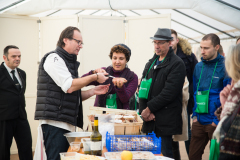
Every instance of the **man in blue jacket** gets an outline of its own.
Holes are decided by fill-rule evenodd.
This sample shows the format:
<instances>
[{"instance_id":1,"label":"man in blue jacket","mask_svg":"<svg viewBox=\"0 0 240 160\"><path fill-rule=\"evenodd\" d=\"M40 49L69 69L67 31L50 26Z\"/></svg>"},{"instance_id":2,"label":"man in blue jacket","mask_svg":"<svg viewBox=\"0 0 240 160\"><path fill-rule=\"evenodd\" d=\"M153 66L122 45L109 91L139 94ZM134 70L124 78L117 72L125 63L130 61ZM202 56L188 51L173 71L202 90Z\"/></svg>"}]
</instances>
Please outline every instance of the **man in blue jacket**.
<instances>
[{"instance_id":1,"label":"man in blue jacket","mask_svg":"<svg viewBox=\"0 0 240 160\"><path fill-rule=\"evenodd\" d=\"M193 111L192 120L193 118L192 131L192 136L190 144L189 157L190 160L202 160L202 155L207 144L212 137L212 135L219 121L218 120L214 113L217 108L221 106L219 96L220 91L231 81L227 74L225 70L224 57L217 52L220 46L220 40L218 36L214 34L208 34L203 37L200 45L202 57L200 62L195 66L193 77L194 106Z\"/></svg>"}]
</instances>

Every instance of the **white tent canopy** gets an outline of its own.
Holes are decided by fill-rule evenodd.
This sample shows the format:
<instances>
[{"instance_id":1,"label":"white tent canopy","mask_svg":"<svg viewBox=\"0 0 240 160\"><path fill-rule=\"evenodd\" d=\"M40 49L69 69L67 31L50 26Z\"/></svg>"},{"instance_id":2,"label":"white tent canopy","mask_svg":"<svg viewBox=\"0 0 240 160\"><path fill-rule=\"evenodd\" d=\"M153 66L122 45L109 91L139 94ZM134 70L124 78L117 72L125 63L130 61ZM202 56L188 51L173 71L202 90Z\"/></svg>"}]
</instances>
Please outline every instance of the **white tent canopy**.
<instances>
[{"instance_id":1,"label":"white tent canopy","mask_svg":"<svg viewBox=\"0 0 240 160\"><path fill-rule=\"evenodd\" d=\"M73 15L75 14L84 15L113 16L138 16L162 14L167 13L171 13L172 25L171 23L172 28L177 30L180 35L190 40L190 43L199 43L204 34L213 33L218 34L221 39L232 39L238 37L240 34L240 0L166 0L95 0L25 0L0 0L0 13L18 15L41 17L50 16Z\"/></svg>"}]
</instances>

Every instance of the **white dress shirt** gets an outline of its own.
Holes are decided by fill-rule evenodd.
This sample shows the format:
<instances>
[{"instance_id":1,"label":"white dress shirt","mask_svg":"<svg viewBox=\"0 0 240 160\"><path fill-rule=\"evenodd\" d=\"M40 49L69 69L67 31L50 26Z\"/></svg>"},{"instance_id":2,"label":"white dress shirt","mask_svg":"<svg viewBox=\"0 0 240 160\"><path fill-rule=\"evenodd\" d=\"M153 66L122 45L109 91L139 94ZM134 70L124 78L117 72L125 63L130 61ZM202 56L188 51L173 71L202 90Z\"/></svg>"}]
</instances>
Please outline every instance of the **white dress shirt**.
<instances>
[{"instance_id":1,"label":"white dress shirt","mask_svg":"<svg viewBox=\"0 0 240 160\"><path fill-rule=\"evenodd\" d=\"M15 76L17 79L22 89L22 82L20 77L16 68L13 70L15 70L14 75L15 73ZM13 79L13 76L11 72L13 69L9 68L5 63L4 61L4 65L8 72L11 78Z\"/></svg>"}]
</instances>

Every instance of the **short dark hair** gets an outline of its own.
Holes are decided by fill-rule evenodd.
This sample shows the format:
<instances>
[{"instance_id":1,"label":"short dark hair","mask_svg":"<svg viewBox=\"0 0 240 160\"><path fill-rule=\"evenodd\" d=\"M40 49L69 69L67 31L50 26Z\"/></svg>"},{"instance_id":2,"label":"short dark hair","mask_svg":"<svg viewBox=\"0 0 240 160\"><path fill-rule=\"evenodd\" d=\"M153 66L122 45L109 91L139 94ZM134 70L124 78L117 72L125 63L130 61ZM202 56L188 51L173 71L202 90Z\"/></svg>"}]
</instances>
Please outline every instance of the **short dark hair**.
<instances>
[{"instance_id":1,"label":"short dark hair","mask_svg":"<svg viewBox=\"0 0 240 160\"><path fill-rule=\"evenodd\" d=\"M116 45L112 47L109 55L109 56L111 60L114 52L118 53L122 53L125 54L126 59L127 63L130 59L130 55L128 49L127 49L120 45Z\"/></svg>"},{"instance_id":2,"label":"short dark hair","mask_svg":"<svg viewBox=\"0 0 240 160\"><path fill-rule=\"evenodd\" d=\"M3 56L4 54L7 58L9 53L9 51L8 53L9 49L13 49L11 48L15 49L19 49L17 46L13 45L9 45L4 48L4 51Z\"/></svg>"},{"instance_id":3,"label":"short dark hair","mask_svg":"<svg viewBox=\"0 0 240 160\"><path fill-rule=\"evenodd\" d=\"M223 55L224 51L223 52L223 48L221 44L218 51L220 55Z\"/></svg>"},{"instance_id":4,"label":"short dark hair","mask_svg":"<svg viewBox=\"0 0 240 160\"><path fill-rule=\"evenodd\" d=\"M62 48L66 45L65 44L63 41L64 38L72 39L73 38L74 30L76 30L80 32L81 33L79 29L76 27L70 26L66 28L61 32L59 39L57 43L57 46Z\"/></svg>"},{"instance_id":5,"label":"short dark hair","mask_svg":"<svg viewBox=\"0 0 240 160\"><path fill-rule=\"evenodd\" d=\"M177 33L175 30L171 29L171 34L175 34L177 39L178 36Z\"/></svg>"},{"instance_id":6,"label":"short dark hair","mask_svg":"<svg viewBox=\"0 0 240 160\"><path fill-rule=\"evenodd\" d=\"M239 39L240 41L240 37L238 37L236 41L236 45Z\"/></svg>"},{"instance_id":7,"label":"short dark hair","mask_svg":"<svg viewBox=\"0 0 240 160\"><path fill-rule=\"evenodd\" d=\"M218 36L215 34L211 33L206 35L202 38L202 41L211 40L212 45L215 47L216 45L220 45L220 40Z\"/></svg>"}]
</instances>

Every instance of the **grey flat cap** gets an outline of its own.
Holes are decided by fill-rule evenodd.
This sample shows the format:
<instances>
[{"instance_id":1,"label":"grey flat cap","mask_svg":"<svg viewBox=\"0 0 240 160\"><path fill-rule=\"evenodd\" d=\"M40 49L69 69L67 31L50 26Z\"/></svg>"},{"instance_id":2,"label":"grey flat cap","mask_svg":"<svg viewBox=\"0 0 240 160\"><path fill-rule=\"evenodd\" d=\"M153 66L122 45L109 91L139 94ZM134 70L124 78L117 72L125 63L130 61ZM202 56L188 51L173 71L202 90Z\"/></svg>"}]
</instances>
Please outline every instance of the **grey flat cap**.
<instances>
[{"instance_id":1,"label":"grey flat cap","mask_svg":"<svg viewBox=\"0 0 240 160\"><path fill-rule=\"evenodd\" d=\"M157 40L171 40L174 38L172 37L171 36L171 30L167 28L161 28L163 29L159 28L158 29L156 33L155 33L154 37L150 37L150 39Z\"/></svg>"}]
</instances>

